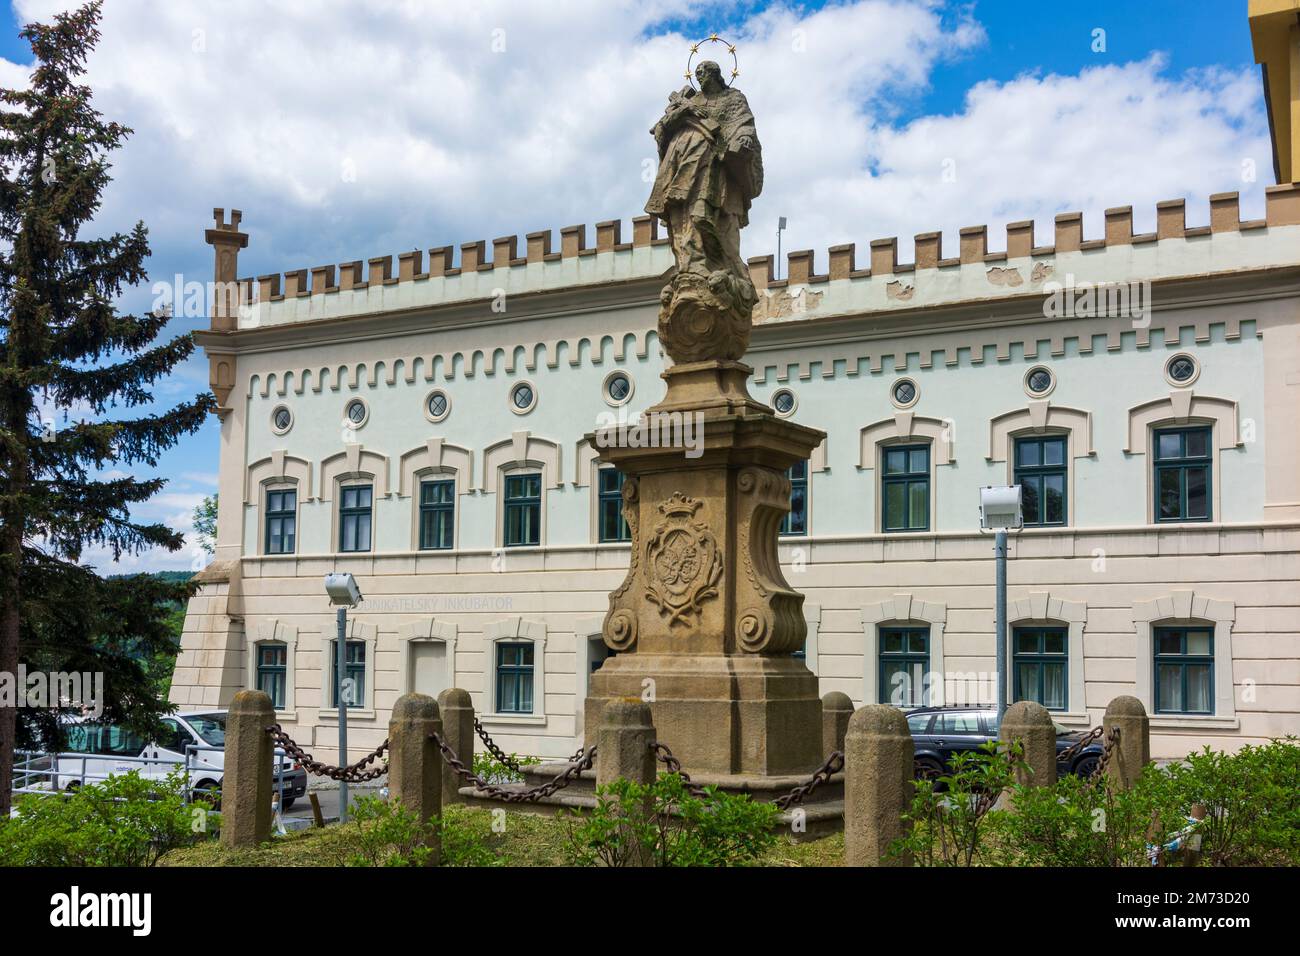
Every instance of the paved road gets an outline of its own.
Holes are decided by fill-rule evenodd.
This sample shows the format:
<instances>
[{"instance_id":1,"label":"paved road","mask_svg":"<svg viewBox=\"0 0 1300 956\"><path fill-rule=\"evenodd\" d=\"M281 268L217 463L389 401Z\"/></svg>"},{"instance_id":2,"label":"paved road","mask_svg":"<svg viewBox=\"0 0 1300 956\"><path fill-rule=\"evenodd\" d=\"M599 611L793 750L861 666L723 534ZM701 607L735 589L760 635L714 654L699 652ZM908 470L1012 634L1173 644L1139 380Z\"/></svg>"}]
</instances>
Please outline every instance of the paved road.
<instances>
[{"instance_id":1,"label":"paved road","mask_svg":"<svg viewBox=\"0 0 1300 956\"><path fill-rule=\"evenodd\" d=\"M308 827L313 824L313 813L308 795L304 795L296 800L293 806L283 813L283 818L286 828L292 830ZM335 788L314 790L320 802L322 813L327 823L336 821L338 817L339 801L339 790ZM354 785L349 786L349 806L353 805L359 796L376 794L380 788L373 786Z\"/></svg>"}]
</instances>

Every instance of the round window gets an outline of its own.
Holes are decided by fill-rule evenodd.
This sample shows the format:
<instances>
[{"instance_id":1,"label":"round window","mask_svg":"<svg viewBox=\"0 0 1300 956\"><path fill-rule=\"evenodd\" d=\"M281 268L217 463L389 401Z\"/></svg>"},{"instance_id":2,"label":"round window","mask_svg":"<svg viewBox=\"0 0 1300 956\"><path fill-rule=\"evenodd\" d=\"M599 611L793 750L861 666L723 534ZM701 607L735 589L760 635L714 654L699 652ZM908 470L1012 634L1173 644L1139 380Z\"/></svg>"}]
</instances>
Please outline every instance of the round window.
<instances>
[{"instance_id":1,"label":"round window","mask_svg":"<svg viewBox=\"0 0 1300 956\"><path fill-rule=\"evenodd\" d=\"M631 384L627 376L621 373L615 373L607 382L607 393L610 399L616 402L621 402L629 396L631 389Z\"/></svg>"},{"instance_id":2,"label":"round window","mask_svg":"<svg viewBox=\"0 0 1300 956\"><path fill-rule=\"evenodd\" d=\"M432 391L426 401L426 412L429 419L436 422L444 419L450 411L450 402L446 393L440 390Z\"/></svg>"},{"instance_id":3,"label":"round window","mask_svg":"<svg viewBox=\"0 0 1300 956\"><path fill-rule=\"evenodd\" d=\"M897 382L893 388L893 400L896 405L904 407L912 405L917 399L918 393L915 383L908 379L904 379Z\"/></svg>"},{"instance_id":4,"label":"round window","mask_svg":"<svg viewBox=\"0 0 1300 956\"><path fill-rule=\"evenodd\" d=\"M293 423L293 417L290 409L284 406L279 406L273 411L272 418L273 430L281 434L287 432L291 427Z\"/></svg>"},{"instance_id":5,"label":"round window","mask_svg":"<svg viewBox=\"0 0 1300 956\"><path fill-rule=\"evenodd\" d=\"M1036 368L1030 370L1026 378L1026 386L1029 392L1036 395L1044 394L1052 390L1054 382L1052 373L1047 368Z\"/></svg>"},{"instance_id":6,"label":"round window","mask_svg":"<svg viewBox=\"0 0 1300 956\"><path fill-rule=\"evenodd\" d=\"M346 407L345 413L348 421L355 425L360 425L366 420L367 412L365 403L359 399L353 399Z\"/></svg>"},{"instance_id":7,"label":"round window","mask_svg":"<svg viewBox=\"0 0 1300 956\"><path fill-rule=\"evenodd\" d=\"M1176 355L1167 364L1167 375L1170 380L1177 383L1187 383L1195 377L1197 370L1196 362L1192 357L1185 355Z\"/></svg>"},{"instance_id":8,"label":"round window","mask_svg":"<svg viewBox=\"0 0 1300 956\"><path fill-rule=\"evenodd\" d=\"M511 407L517 413L523 413L529 411L534 405L536 401L536 394L532 385L528 383L518 383L511 389Z\"/></svg>"},{"instance_id":9,"label":"round window","mask_svg":"<svg viewBox=\"0 0 1300 956\"><path fill-rule=\"evenodd\" d=\"M777 414L782 415L787 415L793 412L796 406L796 401L794 393L788 389L781 389L773 394L772 401L772 405Z\"/></svg>"}]
</instances>

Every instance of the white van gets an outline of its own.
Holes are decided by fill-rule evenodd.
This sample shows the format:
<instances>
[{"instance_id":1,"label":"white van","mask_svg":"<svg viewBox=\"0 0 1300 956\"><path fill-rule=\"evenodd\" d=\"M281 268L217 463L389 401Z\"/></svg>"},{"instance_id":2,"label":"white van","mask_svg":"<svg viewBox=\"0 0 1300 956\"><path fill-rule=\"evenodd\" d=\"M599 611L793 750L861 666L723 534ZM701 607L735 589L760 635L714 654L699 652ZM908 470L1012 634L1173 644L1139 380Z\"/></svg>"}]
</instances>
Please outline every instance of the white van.
<instances>
[{"instance_id":1,"label":"white van","mask_svg":"<svg viewBox=\"0 0 1300 956\"><path fill-rule=\"evenodd\" d=\"M161 779L178 766L184 767L188 756L191 788L212 800L220 789L224 771L224 748L227 710L178 713L162 718L164 731L157 740L149 741L122 726L73 717L66 729L66 748L55 756L55 786L60 789L74 789L82 784L99 782L112 774L124 774L134 769L144 778ZM306 792L307 773L283 754L277 756L277 789L282 788L282 807L287 809Z\"/></svg>"}]
</instances>

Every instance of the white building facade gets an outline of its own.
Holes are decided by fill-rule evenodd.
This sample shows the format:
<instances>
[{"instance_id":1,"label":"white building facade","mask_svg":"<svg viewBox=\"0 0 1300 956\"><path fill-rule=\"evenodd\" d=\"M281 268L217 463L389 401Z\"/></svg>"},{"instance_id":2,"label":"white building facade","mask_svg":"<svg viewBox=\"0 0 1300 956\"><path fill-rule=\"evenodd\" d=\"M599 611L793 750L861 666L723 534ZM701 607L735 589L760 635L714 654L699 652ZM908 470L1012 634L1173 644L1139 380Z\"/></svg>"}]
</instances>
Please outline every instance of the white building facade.
<instances>
[{"instance_id":1,"label":"white building facade","mask_svg":"<svg viewBox=\"0 0 1300 956\"><path fill-rule=\"evenodd\" d=\"M1187 227L1182 201L1160 204L1156 234L1133 235L1130 208L1108 210L1102 236L1087 240L1079 214L1059 215L1051 242L1037 245L1030 222L1008 225L1004 251L990 252L985 227L962 229L959 254L945 259L937 232L916 236L914 262L901 265L896 240L876 240L860 264L851 245L832 248L819 275L811 251L790 254L786 279L771 282L771 257L749 263L761 296L749 353L753 395L828 438L792 479L794 506L780 550L787 579L806 595L807 660L822 686L863 702L908 704L987 700L994 655L992 541L978 532L978 488L1018 482L1027 492L1027 527L1011 539L1008 652L1014 696L1041 700L1065 726L1092 726L1113 696L1135 694L1151 712L1154 756L1175 757L1206 744L1229 748L1300 730L1300 186L1269 187L1265 220L1240 222L1235 193L1211 197L1208 226ZM350 736L359 754L383 740L392 703L405 692L466 688L487 729L507 750L556 758L578 747L588 678L607 653L599 635L609 592L622 583L630 555L618 514L618 475L604 472L584 435L660 400L665 359L653 329L671 250L649 219L635 219L629 243L617 222L563 229L555 252L550 232L513 237L398 256L241 281L242 309L220 308L202 339L222 420L217 554L189 608L171 695L183 707L223 705L246 686L269 690L288 733L323 756L337 739L333 681L334 616L321 584L326 572L352 571L366 598L349 619ZM245 235L220 215L212 231L218 281L232 281Z\"/></svg>"}]
</instances>

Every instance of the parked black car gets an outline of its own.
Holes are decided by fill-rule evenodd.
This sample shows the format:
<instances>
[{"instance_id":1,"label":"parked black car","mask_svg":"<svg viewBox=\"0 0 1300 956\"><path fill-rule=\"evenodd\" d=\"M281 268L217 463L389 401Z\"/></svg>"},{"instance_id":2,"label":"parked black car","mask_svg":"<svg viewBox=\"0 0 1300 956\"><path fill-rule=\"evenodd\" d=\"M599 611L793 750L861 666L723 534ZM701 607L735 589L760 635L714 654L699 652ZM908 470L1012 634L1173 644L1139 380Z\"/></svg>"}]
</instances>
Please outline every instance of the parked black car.
<instances>
[{"instance_id":1,"label":"parked black car","mask_svg":"<svg viewBox=\"0 0 1300 956\"><path fill-rule=\"evenodd\" d=\"M946 772L948 763L956 753L976 750L983 744L998 737L998 722L995 708L982 706L968 707L943 706L918 708L907 712L906 719L914 740L915 752L914 764L917 777L934 776ZM1095 740L1074 755L1067 763L1057 763L1057 776L1071 773L1084 777L1091 776L1096 769L1103 754L1103 746ZM1080 740L1084 733L1057 725L1056 749L1059 754Z\"/></svg>"}]
</instances>

